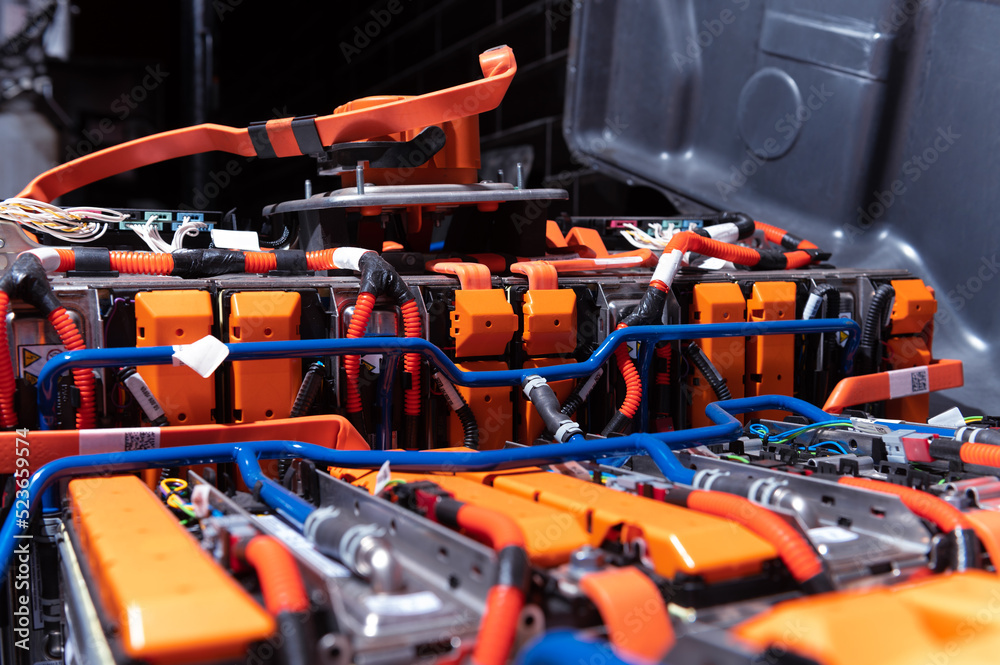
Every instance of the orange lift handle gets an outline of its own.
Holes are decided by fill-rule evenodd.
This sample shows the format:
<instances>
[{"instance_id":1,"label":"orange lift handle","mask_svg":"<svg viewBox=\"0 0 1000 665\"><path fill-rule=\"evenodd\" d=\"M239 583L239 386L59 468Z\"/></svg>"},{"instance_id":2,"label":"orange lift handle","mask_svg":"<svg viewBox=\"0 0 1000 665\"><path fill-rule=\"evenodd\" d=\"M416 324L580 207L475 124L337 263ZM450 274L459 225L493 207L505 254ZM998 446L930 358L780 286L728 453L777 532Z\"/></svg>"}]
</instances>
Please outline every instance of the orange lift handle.
<instances>
[{"instance_id":1,"label":"orange lift handle","mask_svg":"<svg viewBox=\"0 0 1000 665\"><path fill-rule=\"evenodd\" d=\"M462 290L488 290L492 288L490 269L485 265L477 263L461 263L463 262L443 261L428 262L427 267L437 273L454 275L458 277Z\"/></svg>"},{"instance_id":2,"label":"orange lift handle","mask_svg":"<svg viewBox=\"0 0 1000 665\"><path fill-rule=\"evenodd\" d=\"M823 407L824 412L839 414L846 408L865 403L882 401L924 392L932 392L962 386L964 382L963 365L961 360L941 359L929 365L845 378L840 381L831 393ZM925 372L927 390L918 392L912 390L913 383L909 376ZM902 379L901 388L897 387L894 378Z\"/></svg>"},{"instance_id":3,"label":"orange lift handle","mask_svg":"<svg viewBox=\"0 0 1000 665\"><path fill-rule=\"evenodd\" d=\"M545 261L532 261L528 262L521 262L515 263L510 266L510 272L525 275L528 280L528 287L530 291L547 290L554 290L558 289L558 273L553 264Z\"/></svg>"},{"instance_id":4,"label":"orange lift handle","mask_svg":"<svg viewBox=\"0 0 1000 665\"><path fill-rule=\"evenodd\" d=\"M248 128L236 128L212 124L204 124L160 133L130 141L86 155L46 171L31 181L17 196L47 202L88 184L137 168L181 157L213 151L221 151L248 157L274 158L322 153L325 148L337 143L357 141L441 123L490 111L499 105L517 69L512 49L502 45L484 52L479 56L483 79L422 95L406 98L380 105L332 115L276 119L251 124Z\"/></svg>"}]
</instances>

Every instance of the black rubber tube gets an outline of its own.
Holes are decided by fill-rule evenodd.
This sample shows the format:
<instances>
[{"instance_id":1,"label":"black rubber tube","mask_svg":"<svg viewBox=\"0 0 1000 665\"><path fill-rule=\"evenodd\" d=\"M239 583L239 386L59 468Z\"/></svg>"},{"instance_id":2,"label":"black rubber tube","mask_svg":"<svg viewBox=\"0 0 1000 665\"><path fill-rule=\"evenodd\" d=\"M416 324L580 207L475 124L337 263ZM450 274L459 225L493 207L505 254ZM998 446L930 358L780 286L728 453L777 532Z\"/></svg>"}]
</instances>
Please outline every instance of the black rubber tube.
<instances>
[{"instance_id":1,"label":"black rubber tube","mask_svg":"<svg viewBox=\"0 0 1000 665\"><path fill-rule=\"evenodd\" d=\"M684 348L684 355L702 374L712 389L718 400L722 401L731 399L731 393L724 379L708 358L700 347L695 342L691 342L688 346Z\"/></svg>"},{"instance_id":2,"label":"black rubber tube","mask_svg":"<svg viewBox=\"0 0 1000 665\"><path fill-rule=\"evenodd\" d=\"M859 374L867 374L878 370L880 363L879 345L887 316L887 310L892 304L895 294L894 288L890 285L886 284L878 287L874 292L865 317L859 345L859 358L861 362Z\"/></svg>"}]
</instances>

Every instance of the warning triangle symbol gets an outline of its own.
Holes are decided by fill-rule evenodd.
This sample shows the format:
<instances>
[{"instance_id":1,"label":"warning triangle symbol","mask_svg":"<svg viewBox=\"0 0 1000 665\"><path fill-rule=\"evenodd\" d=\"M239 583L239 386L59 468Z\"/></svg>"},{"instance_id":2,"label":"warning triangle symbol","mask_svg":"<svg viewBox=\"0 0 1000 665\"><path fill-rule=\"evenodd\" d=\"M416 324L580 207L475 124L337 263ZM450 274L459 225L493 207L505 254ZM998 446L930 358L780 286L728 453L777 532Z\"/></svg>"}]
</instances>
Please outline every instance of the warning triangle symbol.
<instances>
[{"instance_id":1,"label":"warning triangle symbol","mask_svg":"<svg viewBox=\"0 0 1000 665\"><path fill-rule=\"evenodd\" d=\"M37 354L26 348L22 352L23 358L22 362L22 366L26 368L42 358Z\"/></svg>"},{"instance_id":2,"label":"warning triangle symbol","mask_svg":"<svg viewBox=\"0 0 1000 665\"><path fill-rule=\"evenodd\" d=\"M37 376L29 372L25 371L24 376L25 382L29 385L36 385L38 380Z\"/></svg>"}]
</instances>

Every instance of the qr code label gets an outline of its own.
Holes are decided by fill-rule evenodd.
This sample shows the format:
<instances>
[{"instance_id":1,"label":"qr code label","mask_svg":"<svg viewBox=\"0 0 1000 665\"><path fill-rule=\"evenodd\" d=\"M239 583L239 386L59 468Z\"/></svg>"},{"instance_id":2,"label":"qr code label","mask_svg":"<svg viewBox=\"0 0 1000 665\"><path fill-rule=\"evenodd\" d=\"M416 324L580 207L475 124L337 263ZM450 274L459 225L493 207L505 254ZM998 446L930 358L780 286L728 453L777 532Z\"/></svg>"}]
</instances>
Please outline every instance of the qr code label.
<instances>
[{"instance_id":1,"label":"qr code label","mask_svg":"<svg viewBox=\"0 0 1000 665\"><path fill-rule=\"evenodd\" d=\"M142 430L134 430L126 431L124 436L123 451L125 452L137 450L145 450L158 448L159 430L155 432L144 429Z\"/></svg>"},{"instance_id":2,"label":"qr code label","mask_svg":"<svg viewBox=\"0 0 1000 665\"><path fill-rule=\"evenodd\" d=\"M79 454L101 454L121 452L127 452L159 448L160 438L160 428L120 428L85 430L80 430L79 445Z\"/></svg>"},{"instance_id":3,"label":"qr code label","mask_svg":"<svg viewBox=\"0 0 1000 665\"><path fill-rule=\"evenodd\" d=\"M928 370L926 366L897 370L888 372L890 393L890 398L895 398L918 394L926 393L930 391Z\"/></svg>"}]
</instances>

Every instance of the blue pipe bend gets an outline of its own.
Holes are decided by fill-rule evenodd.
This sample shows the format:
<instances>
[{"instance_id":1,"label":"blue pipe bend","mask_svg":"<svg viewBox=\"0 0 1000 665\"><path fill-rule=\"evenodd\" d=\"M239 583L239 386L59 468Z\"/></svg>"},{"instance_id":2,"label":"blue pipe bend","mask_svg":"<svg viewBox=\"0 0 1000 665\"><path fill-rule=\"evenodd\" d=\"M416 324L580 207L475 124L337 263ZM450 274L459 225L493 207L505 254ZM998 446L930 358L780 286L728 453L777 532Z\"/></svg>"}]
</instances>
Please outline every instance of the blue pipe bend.
<instances>
[{"instance_id":1,"label":"blue pipe bend","mask_svg":"<svg viewBox=\"0 0 1000 665\"><path fill-rule=\"evenodd\" d=\"M14 510L10 511L0 530L0 579L5 575L13 553L17 536L25 533L41 497L57 480L85 473L123 473L148 468L236 462L245 483L252 488L260 484L260 496L269 504L294 521L302 524L313 507L263 475L257 460L284 457L312 459L326 465L350 468L379 468L387 459L398 471L423 472L489 471L538 466L568 461L581 461L625 455L648 454L670 481L690 486L695 472L682 466L670 450L732 439L742 431L742 425L732 414L767 409L789 410L817 421L829 420L832 416L804 401L784 396L762 396L712 403L705 411L715 425L697 429L590 440L581 435L573 436L569 443L487 451L453 452L401 451L341 451L293 441L269 441L205 445L66 457L46 464L33 474L26 489L31 501L28 519L22 522Z\"/></svg>"},{"instance_id":2,"label":"blue pipe bend","mask_svg":"<svg viewBox=\"0 0 1000 665\"><path fill-rule=\"evenodd\" d=\"M648 342L762 335L847 332L849 337L844 356L844 370L849 373L860 337L860 326L850 319L817 319L813 320L658 326L635 326L611 332L587 360L577 363L539 368L476 372L460 370L438 347L421 338L379 338L301 340L228 344L230 361L371 353L380 353L393 357L408 353L419 353L455 384L470 387L520 385L526 376L534 374L551 381L586 377L607 362L619 343L634 341ZM37 403L39 414L54 414L57 379L67 370L80 367L138 366L171 363L174 351L172 345L159 347L90 349L62 353L48 360L39 375ZM53 424L52 416L42 416L39 429L49 429Z\"/></svg>"}]
</instances>

